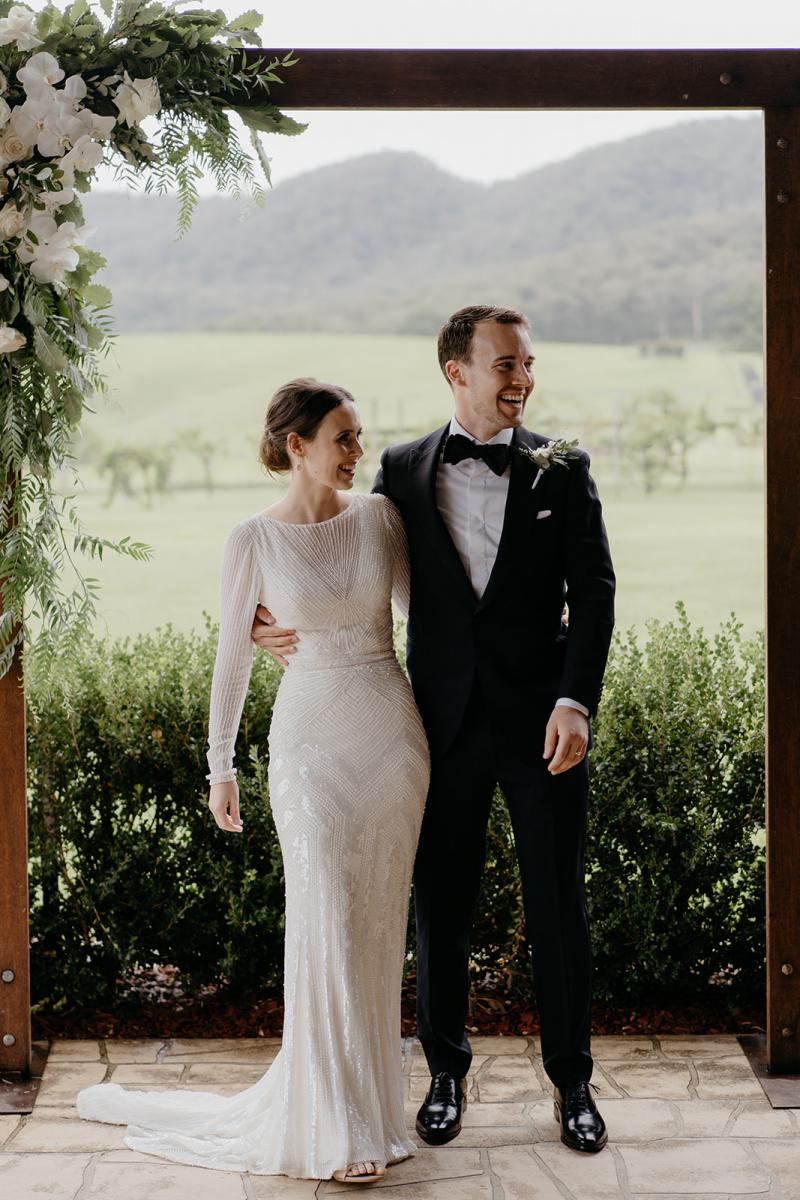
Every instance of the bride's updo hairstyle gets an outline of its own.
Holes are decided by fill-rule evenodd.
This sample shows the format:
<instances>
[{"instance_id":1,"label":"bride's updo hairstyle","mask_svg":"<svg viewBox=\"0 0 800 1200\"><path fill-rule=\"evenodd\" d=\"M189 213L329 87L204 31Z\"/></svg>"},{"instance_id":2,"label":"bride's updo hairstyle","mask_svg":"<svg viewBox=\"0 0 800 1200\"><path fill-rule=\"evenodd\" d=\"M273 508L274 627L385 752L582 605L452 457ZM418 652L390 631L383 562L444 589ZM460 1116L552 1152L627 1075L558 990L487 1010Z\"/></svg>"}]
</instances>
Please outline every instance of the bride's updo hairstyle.
<instances>
[{"instance_id":1,"label":"bride's updo hairstyle","mask_svg":"<svg viewBox=\"0 0 800 1200\"><path fill-rule=\"evenodd\" d=\"M313 439L321 423L330 411L347 401L354 402L352 395L345 389L336 385L321 382L311 377L302 377L291 380L279 388L270 400L265 417L264 426L259 448L259 458L262 464L271 475L291 471L292 465L286 444L288 435L293 432L308 440Z\"/></svg>"}]
</instances>

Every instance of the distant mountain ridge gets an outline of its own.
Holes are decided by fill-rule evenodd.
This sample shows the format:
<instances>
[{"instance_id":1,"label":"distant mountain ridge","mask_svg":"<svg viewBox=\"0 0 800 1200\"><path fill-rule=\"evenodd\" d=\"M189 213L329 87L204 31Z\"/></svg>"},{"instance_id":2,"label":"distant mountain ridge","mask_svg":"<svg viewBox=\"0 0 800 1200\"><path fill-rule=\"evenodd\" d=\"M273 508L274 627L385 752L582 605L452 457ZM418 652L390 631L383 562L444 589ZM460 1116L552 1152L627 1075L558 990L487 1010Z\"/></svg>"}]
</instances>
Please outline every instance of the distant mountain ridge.
<instances>
[{"instance_id":1,"label":"distant mountain ridge","mask_svg":"<svg viewBox=\"0 0 800 1200\"><path fill-rule=\"evenodd\" d=\"M264 206L242 216L236 202L222 196L201 199L190 234L176 242L176 201L170 197L95 192L85 198L87 221L98 229L92 244L110 260L103 279L114 292L116 327L121 331L208 329L298 330L430 333L456 306L483 300L520 305L532 316L538 336L550 339L615 342L658 337L713 337L755 347L760 337L762 226L762 122L730 118L686 123L586 150L570 158L489 186L459 180L416 154L384 152L321 168L277 185Z\"/></svg>"}]
</instances>

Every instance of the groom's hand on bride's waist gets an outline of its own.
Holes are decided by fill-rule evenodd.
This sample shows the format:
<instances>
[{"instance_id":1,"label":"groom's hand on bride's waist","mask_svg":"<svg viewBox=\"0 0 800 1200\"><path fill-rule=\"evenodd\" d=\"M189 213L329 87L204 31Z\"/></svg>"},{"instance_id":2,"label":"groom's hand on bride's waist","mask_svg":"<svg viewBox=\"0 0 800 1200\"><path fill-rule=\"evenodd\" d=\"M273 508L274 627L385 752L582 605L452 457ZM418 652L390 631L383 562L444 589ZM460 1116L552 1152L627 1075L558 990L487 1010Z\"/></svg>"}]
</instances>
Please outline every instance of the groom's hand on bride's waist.
<instances>
[{"instance_id":1,"label":"groom's hand on bride's waist","mask_svg":"<svg viewBox=\"0 0 800 1200\"><path fill-rule=\"evenodd\" d=\"M267 651L284 667L289 666L288 657L296 652L296 644L298 640L296 630L280 628L276 625L274 617L266 607L260 604L256 607L256 612L251 631L251 638L258 647Z\"/></svg>"},{"instance_id":2,"label":"groom's hand on bride's waist","mask_svg":"<svg viewBox=\"0 0 800 1200\"><path fill-rule=\"evenodd\" d=\"M552 760L547 764L547 770L554 775L568 770L582 761L586 754L589 738L589 725L587 717L577 709L564 705L556 705L546 727L543 758Z\"/></svg>"}]
</instances>

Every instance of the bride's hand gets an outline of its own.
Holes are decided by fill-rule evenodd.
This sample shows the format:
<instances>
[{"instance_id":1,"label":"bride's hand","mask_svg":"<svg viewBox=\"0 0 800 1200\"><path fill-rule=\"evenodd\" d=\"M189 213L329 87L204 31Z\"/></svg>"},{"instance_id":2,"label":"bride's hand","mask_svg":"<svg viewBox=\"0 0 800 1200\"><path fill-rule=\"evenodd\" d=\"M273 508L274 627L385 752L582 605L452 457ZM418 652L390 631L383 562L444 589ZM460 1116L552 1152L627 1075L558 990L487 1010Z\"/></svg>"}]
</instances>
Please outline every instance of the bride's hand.
<instances>
[{"instance_id":1,"label":"bride's hand","mask_svg":"<svg viewBox=\"0 0 800 1200\"><path fill-rule=\"evenodd\" d=\"M227 832L243 832L243 825L239 813L239 794L237 781L233 780L211 785L208 804L219 827Z\"/></svg>"},{"instance_id":2,"label":"bride's hand","mask_svg":"<svg viewBox=\"0 0 800 1200\"><path fill-rule=\"evenodd\" d=\"M256 609L256 613L251 632L251 638L256 645L270 653L279 663L285 667L289 665L287 656L296 653L296 643L298 639L295 630L278 628L275 624L275 618L265 606L259 604Z\"/></svg>"}]
</instances>

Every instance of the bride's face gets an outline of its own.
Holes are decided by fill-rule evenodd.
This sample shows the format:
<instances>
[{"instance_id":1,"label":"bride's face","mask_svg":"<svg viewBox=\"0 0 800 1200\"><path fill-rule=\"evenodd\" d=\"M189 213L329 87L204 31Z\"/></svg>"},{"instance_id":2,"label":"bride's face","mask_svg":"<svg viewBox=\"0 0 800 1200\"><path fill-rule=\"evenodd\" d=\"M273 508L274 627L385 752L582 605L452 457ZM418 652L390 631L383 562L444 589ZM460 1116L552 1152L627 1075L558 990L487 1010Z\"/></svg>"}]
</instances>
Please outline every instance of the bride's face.
<instances>
[{"instance_id":1,"label":"bride's face","mask_svg":"<svg viewBox=\"0 0 800 1200\"><path fill-rule=\"evenodd\" d=\"M318 484L341 490L353 489L356 466L363 453L361 424L357 408L352 402L344 401L329 412L320 424L313 439L300 439L303 468Z\"/></svg>"}]
</instances>

